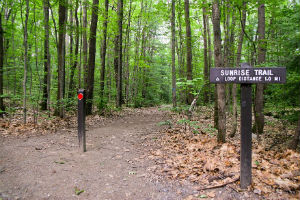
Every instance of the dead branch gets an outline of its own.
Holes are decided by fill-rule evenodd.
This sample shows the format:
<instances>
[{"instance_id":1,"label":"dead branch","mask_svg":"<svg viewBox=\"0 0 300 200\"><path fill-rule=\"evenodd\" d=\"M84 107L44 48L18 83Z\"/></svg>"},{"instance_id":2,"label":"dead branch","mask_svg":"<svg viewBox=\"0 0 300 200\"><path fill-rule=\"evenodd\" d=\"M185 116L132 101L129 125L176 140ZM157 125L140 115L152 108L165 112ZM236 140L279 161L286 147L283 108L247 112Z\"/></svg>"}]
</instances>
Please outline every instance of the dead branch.
<instances>
[{"instance_id":1,"label":"dead branch","mask_svg":"<svg viewBox=\"0 0 300 200\"><path fill-rule=\"evenodd\" d=\"M197 189L198 191L212 189L223 187L229 184L231 184L239 180L241 178L239 177L238 177L234 179L233 180L226 183L221 184L213 186L203 187L205 188L199 188Z\"/></svg>"}]
</instances>

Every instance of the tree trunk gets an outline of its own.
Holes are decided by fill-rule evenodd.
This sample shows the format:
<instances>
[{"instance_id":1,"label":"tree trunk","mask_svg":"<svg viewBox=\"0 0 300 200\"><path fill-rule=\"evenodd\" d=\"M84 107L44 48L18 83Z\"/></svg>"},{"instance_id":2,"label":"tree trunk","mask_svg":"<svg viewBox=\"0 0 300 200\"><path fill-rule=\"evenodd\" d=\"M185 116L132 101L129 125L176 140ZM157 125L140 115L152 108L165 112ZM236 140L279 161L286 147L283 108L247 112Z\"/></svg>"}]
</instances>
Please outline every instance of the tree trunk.
<instances>
[{"instance_id":1,"label":"tree trunk","mask_svg":"<svg viewBox=\"0 0 300 200\"><path fill-rule=\"evenodd\" d=\"M108 19L108 15L109 1L107 0L105 0L105 10L104 14L103 31L103 39L101 51L101 67L100 84L100 105L99 107L101 111L104 107L104 103L103 99L104 95L104 91L105 73L106 56L107 42L107 33Z\"/></svg>"},{"instance_id":2,"label":"tree trunk","mask_svg":"<svg viewBox=\"0 0 300 200\"><path fill-rule=\"evenodd\" d=\"M220 19L219 0L214 0L213 3L213 9L212 9L214 37L214 51L215 63L215 67L223 67L222 59L221 44L221 38ZM226 134L226 123L225 102L225 85L223 84L217 84L217 92L218 100L217 98L218 104L218 134L217 139L218 137L218 142L225 142Z\"/></svg>"},{"instance_id":3,"label":"tree trunk","mask_svg":"<svg viewBox=\"0 0 300 200\"><path fill-rule=\"evenodd\" d=\"M74 30L73 23L73 7L70 7L69 11L70 11L69 17L70 18L66 20L68 21L69 20L68 25L69 44L69 65L70 67L66 69L69 69L69 73L67 73L68 80L67 81L66 88L68 88L67 98L71 97L72 96L72 92L70 90L70 85L72 74L74 60L73 47L73 34ZM71 5L73 5L73 0L69 0ZM70 102L66 103L69 104L69 103Z\"/></svg>"},{"instance_id":4,"label":"tree trunk","mask_svg":"<svg viewBox=\"0 0 300 200\"><path fill-rule=\"evenodd\" d=\"M130 87L130 83L129 79L130 74L129 67L129 51L131 43L130 36L131 19L132 1L133 0L130 0L129 7L128 19L128 23L126 33L126 41L127 41L125 46L126 56L126 84L125 89L126 103L128 106L130 99L130 94L129 96Z\"/></svg>"},{"instance_id":5,"label":"tree trunk","mask_svg":"<svg viewBox=\"0 0 300 200\"><path fill-rule=\"evenodd\" d=\"M75 52L74 57L72 54L72 63L70 75L69 89L68 94L68 98L72 98L72 97L76 92L74 90L74 81L75 69L77 68L78 62L79 43L79 28L78 11L77 13L78 7L78 0L76 0L75 11L74 15L75 15L76 30L75 43Z\"/></svg>"},{"instance_id":6,"label":"tree trunk","mask_svg":"<svg viewBox=\"0 0 300 200\"><path fill-rule=\"evenodd\" d=\"M207 47L207 14L205 5L203 5L202 12L203 10L203 30L204 48L204 82L204 92L203 90L204 98L204 104L206 104L208 103L209 95L208 96L209 89L208 91L209 83L209 71L208 64ZM203 3L205 4L205 2Z\"/></svg>"},{"instance_id":7,"label":"tree trunk","mask_svg":"<svg viewBox=\"0 0 300 200\"><path fill-rule=\"evenodd\" d=\"M26 88L27 82L27 78L28 60L28 35L27 30L29 14L29 0L26 0L26 12L25 16L24 31L24 70L23 87L23 118L24 124L26 123L27 111L26 107L27 107L26 103L27 97L26 99L27 92Z\"/></svg>"},{"instance_id":8,"label":"tree trunk","mask_svg":"<svg viewBox=\"0 0 300 200\"><path fill-rule=\"evenodd\" d=\"M118 55L119 57L118 51L119 43L118 45L119 40L119 36L117 35L115 35L114 42L114 65L115 77L116 91L118 88L118 83L119 79L117 78L119 78L118 71L119 73L118 68ZM117 104L117 98L118 94L117 93L116 95L116 106ZM118 93L118 91L116 92Z\"/></svg>"},{"instance_id":9,"label":"tree trunk","mask_svg":"<svg viewBox=\"0 0 300 200\"><path fill-rule=\"evenodd\" d=\"M66 22L67 2L67 0L60 0L59 3L59 31L58 52L58 94L57 99L58 101L58 105L56 109L55 115L59 115L59 117L63 118L64 116L64 99L65 79L65 42Z\"/></svg>"},{"instance_id":10,"label":"tree trunk","mask_svg":"<svg viewBox=\"0 0 300 200\"><path fill-rule=\"evenodd\" d=\"M89 53L88 68L87 81L85 85L86 87L87 94L87 98L86 111L88 115L92 113L93 96L94 82L95 61L96 47L96 34L97 28L98 14L99 0L93 0L92 14L90 30L89 47Z\"/></svg>"},{"instance_id":11,"label":"tree trunk","mask_svg":"<svg viewBox=\"0 0 300 200\"><path fill-rule=\"evenodd\" d=\"M121 107L123 102L122 87L122 73L123 69L122 64L123 66L122 60L123 56L122 55L122 34L123 30L122 26L123 22L123 0L118 0L118 29L119 27L118 34L118 73L117 90L116 107Z\"/></svg>"},{"instance_id":12,"label":"tree trunk","mask_svg":"<svg viewBox=\"0 0 300 200\"><path fill-rule=\"evenodd\" d=\"M210 26L209 19L210 19L208 15L205 17L207 18L206 23L207 21L207 31L208 47L208 70L210 70L210 68L211 68L213 64L212 59L211 41L211 37ZM209 83L209 92L210 96L209 94L210 102L213 98L214 93L211 92L211 86Z\"/></svg>"},{"instance_id":13,"label":"tree trunk","mask_svg":"<svg viewBox=\"0 0 300 200\"><path fill-rule=\"evenodd\" d=\"M232 44L231 42L230 44L230 29L232 29L234 31L235 22L233 21L230 26L230 16L231 12L229 12L231 6L229 1L227 0L225 0L223 6L224 4L224 13L223 11L224 17L223 16L224 22L223 21L224 30L224 39L223 58L223 63L224 67L229 67L230 63L230 51ZM230 111L229 110L230 106L230 84L226 84L225 87L225 104L226 110ZM234 15L234 13L231 14Z\"/></svg>"},{"instance_id":14,"label":"tree trunk","mask_svg":"<svg viewBox=\"0 0 300 200\"><path fill-rule=\"evenodd\" d=\"M190 19L189 12L189 0L185 0L185 14L186 32L186 45L187 51L186 55L187 61L187 81L192 80L192 45L191 40L192 42L191 33ZM187 102L189 104L191 104L193 100L193 94L191 93L192 88L190 87L188 87Z\"/></svg>"},{"instance_id":15,"label":"tree trunk","mask_svg":"<svg viewBox=\"0 0 300 200\"><path fill-rule=\"evenodd\" d=\"M185 76L184 61L184 55L183 51L184 51L183 46L183 42L182 23L182 7L181 0L179 0L177 4L177 13L178 33L178 41L176 44L177 53L178 61L178 72L179 70L178 76L181 81L183 80ZM186 97L184 92L182 92L180 96L179 94L179 99L181 103L187 102L186 101Z\"/></svg>"},{"instance_id":16,"label":"tree trunk","mask_svg":"<svg viewBox=\"0 0 300 200\"><path fill-rule=\"evenodd\" d=\"M179 43L179 47L177 51L178 56L179 74L179 78L184 78L185 74L183 73L185 72L184 67L184 63L183 46L183 41L182 24L182 15L181 0L179 0L178 3L178 16L177 14L178 22L178 29ZM183 96L182 94L181 96Z\"/></svg>"},{"instance_id":17,"label":"tree trunk","mask_svg":"<svg viewBox=\"0 0 300 200\"><path fill-rule=\"evenodd\" d=\"M240 32L238 46L236 60L236 67L239 67L241 58L242 47L243 43L244 34L243 27L245 26L246 20L246 13L245 2L243 2L243 6L242 17L240 27L241 25L241 30ZM237 84L233 84L232 90L233 104L233 126L232 130L230 134L230 137L234 137L237 129Z\"/></svg>"},{"instance_id":18,"label":"tree trunk","mask_svg":"<svg viewBox=\"0 0 300 200\"><path fill-rule=\"evenodd\" d=\"M44 71L43 90L43 96L41 104L41 109L44 110L50 110L50 80L51 82L50 75L50 61L49 42L49 0L43 0L44 8Z\"/></svg>"},{"instance_id":19,"label":"tree trunk","mask_svg":"<svg viewBox=\"0 0 300 200\"><path fill-rule=\"evenodd\" d=\"M85 84L87 82L88 66L87 67L88 61L88 51L87 34L87 8L88 0L84 0L83 5L83 18L82 27L83 25L82 35L83 39L82 43L83 63L83 78ZM85 88L88 88L86 87L88 86L84 85Z\"/></svg>"},{"instance_id":20,"label":"tree trunk","mask_svg":"<svg viewBox=\"0 0 300 200\"><path fill-rule=\"evenodd\" d=\"M292 149L296 150L299 143L300 135L300 115L299 117L298 124L296 129L295 132L293 139L290 144L289 147L291 149Z\"/></svg>"},{"instance_id":21,"label":"tree trunk","mask_svg":"<svg viewBox=\"0 0 300 200\"><path fill-rule=\"evenodd\" d=\"M265 31L265 7L264 3L260 3L258 9L258 63L259 65L264 63L265 61L266 50ZM264 90L264 85L262 84L256 84L255 99L255 123L256 131L259 135L263 133L264 125L264 116L263 112L264 102L264 98L263 94Z\"/></svg>"},{"instance_id":22,"label":"tree trunk","mask_svg":"<svg viewBox=\"0 0 300 200\"><path fill-rule=\"evenodd\" d=\"M4 52L4 48L3 44L4 38L4 31L2 25L2 12L0 12L0 117L3 117L3 114L5 110L3 99L2 94L3 96L3 68Z\"/></svg>"},{"instance_id":23,"label":"tree trunk","mask_svg":"<svg viewBox=\"0 0 300 200\"><path fill-rule=\"evenodd\" d=\"M218 96L217 89L217 85L215 85L214 88L214 101L215 99L214 104L214 128L218 129Z\"/></svg>"},{"instance_id":24,"label":"tree trunk","mask_svg":"<svg viewBox=\"0 0 300 200\"><path fill-rule=\"evenodd\" d=\"M39 83L38 98L36 100L36 104L33 104L34 116L34 125L38 124L37 123L39 112L40 95L42 91L42 82L41 77L39 71L39 67L38 60L39 54L37 40L38 38L36 29L37 29L36 12L36 3L34 3L34 32L35 54L35 61L36 73L38 77Z\"/></svg>"},{"instance_id":25,"label":"tree trunk","mask_svg":"<svg viewBox=\"0 0 300 200\"><path fill-rule=\"evenodd\" d=\"M171 43L172 49L172 99L174 109L176 106L176 76L175 59L175 0L172 0L172 7L171 24L171 28L172 36L171 40L172 44Z\"/></svg>"}]
</instances>

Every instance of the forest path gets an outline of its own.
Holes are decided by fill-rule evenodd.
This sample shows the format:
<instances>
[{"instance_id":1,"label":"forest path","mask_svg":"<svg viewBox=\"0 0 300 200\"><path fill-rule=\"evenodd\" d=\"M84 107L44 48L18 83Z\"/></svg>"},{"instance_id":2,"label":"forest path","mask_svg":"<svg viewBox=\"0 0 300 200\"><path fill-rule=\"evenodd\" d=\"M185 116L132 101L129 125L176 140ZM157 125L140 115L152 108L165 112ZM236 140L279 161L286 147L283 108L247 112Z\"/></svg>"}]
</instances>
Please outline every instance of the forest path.
<instances>
[{"instance_id":1,"label":"forest path","mask_svg":"<svg viewBox=\"0 0 300 200\"><path fill-rule=\"evenodd\" d=\"M134 200L145 199L182 199L187 195L193 193L192 188L188 186L183 187L176 182L171 182L153 174L150 170L154 163L149 159L147 159L151 149L155 148L155 143L159 133L160 128L157 123L166 119L166 111L158 111L156 107L155 108L142 109L137 113L117 119L102 127L87 131L87 152L81 153L78 148L77 132L61 132L54 134L24 138L0 138L1 143L0 148L0 198L5 199L88 199L94 200L98 199L102 200L107 199L117 200L130 199ZM75 191L84 190L81 194L77 195Z\"/></svg>"}]
</instances>

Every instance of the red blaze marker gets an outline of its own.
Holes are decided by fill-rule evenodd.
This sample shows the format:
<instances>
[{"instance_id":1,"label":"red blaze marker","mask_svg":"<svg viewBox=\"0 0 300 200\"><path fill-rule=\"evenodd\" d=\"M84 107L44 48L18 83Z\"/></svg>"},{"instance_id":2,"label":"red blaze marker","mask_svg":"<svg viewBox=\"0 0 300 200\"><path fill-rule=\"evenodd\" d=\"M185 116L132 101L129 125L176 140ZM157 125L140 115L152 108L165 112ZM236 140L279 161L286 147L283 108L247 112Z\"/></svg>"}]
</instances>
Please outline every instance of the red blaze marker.
<instances>
[{"instance_id":1,"label":"red blaze marker","mask_svg":"<svg viewBox=\"0 0 300 200\"><path fill-rule=\"evenodd\" d=\"M84 94L80 93L78 95L78 100L82 100L83 99L83 95Z\"/></svg>"}]
</instances>

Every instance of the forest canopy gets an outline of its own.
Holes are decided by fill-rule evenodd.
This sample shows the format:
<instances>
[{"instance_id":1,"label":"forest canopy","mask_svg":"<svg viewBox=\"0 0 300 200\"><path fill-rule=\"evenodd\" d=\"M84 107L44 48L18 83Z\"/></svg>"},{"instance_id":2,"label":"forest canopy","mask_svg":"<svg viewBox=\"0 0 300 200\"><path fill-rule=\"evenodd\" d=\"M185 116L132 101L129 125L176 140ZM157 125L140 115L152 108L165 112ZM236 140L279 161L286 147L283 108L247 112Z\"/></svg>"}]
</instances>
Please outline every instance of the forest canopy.
<instances>
[{"instance_id":1,"label":"forest canopy","mask_svg":"<svg viewBox=\"0 0 300 200\"><path fill-rule=\"evenodd\" d=\"M77 101L76 97L77 89L82 88L87 89L88 113L99 112L124 105L133 107L150 106L173 102L173 105L181 105L190 104L194 98L198 97L198 103L208 105L213 103L216 98L214 91L215 86L208 83L209 68L219 65L226 67L238 67L239 63L247 62L256 67L284 66L287 70L287 84L263 86L263 102L266 112L276 107L280 110L299 107L300 95L300 52L299 48L300 34L299 29L300 12L298 0L263 1L223 0L218 1L178 0L159 1L153 0L49 0L2 0L0 4L0 108L2 113L12 116L21 110L24 114L24 122L27 114L38 113L42 110L48 110L49 115L58 115L63 118L66 112L75 108ZM214 21L219 19L220 63L215 58L217 42ZM263 4L264 36L262 39L259 27L259 13L257 8ZM232 94L231 85L225 88L226 106L230 107L233 94L239 96L239 92ZM288 120L297 121L297 113L288 116ZM219 18L214 18L216 9L213 5L218 5ZM262 50L266 53L262 61L259 56Z\"/></svg>"}]
</instances>

